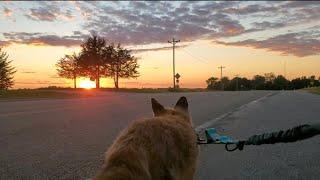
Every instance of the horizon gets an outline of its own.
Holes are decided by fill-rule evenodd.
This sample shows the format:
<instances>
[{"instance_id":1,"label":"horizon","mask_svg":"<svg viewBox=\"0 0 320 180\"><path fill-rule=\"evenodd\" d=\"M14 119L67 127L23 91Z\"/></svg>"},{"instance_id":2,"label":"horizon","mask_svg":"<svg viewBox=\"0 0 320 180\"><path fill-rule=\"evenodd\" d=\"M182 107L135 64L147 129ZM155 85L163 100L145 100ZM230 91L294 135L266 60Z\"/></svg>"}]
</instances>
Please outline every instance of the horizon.
<instances>
[{"instance_id":1,"label":"horizon","mask_svg":"<svg viewBox=\"0 0 320 180\"><path fill-rule=\"evenodd\" d=\"M55 63L66 54L70 54L74 51L79 52L81 43L91 34L97 34L105 39L110 43L120 43L127 48L133 50L134 56L138 57L140 77L136 79L120 79L120 88L166 88L172 85L172 48L168 41L174 37L182 41L177 44L176 55L176 70L181 76L180 87L185 88L202 88L207 87L205 81L211 76L220 77L219 66L224 66L223 75L232 78L238 75L250 79L255 75L261 75L272 72L278 75L283 75L290 80L297 77L314 75L318 78L320 74L318 68L320 64L320 3L312 1L254 2L149 2L136 1L132 2L80 2L76 1L62 2L20 2L2 1L0 5L1 15L0 22L0 46L8 54L12 64L16 69L14 89L23 88L35 88L51 86L71 87L73 81L57 77ZM114 87L111 79L102 78L101 87ZM78 84L85 81L78 79Z\"/></svg>"}]
</instances>

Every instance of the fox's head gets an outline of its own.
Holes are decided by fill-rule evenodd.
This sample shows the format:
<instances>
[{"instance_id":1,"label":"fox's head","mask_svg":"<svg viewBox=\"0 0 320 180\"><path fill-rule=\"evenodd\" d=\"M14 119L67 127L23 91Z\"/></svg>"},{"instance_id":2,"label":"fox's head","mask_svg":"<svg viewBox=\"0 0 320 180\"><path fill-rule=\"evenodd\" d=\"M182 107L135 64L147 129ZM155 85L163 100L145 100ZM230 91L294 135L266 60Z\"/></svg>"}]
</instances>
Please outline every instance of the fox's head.
<instances>
[{"instance_id":1,"label":"fox's head","mask_svg":"<svg viewBox=\"0 0 320 180\"><path fill-rule=\"evenodd\" d=\"M181 97L177 102L174 108L164 108L158 101L153 98L151 98L152 107L154 114L155 117L162 116L176 116L185 120L191 123L192 124L188 109L188 103L186 97Z\"/></svg>"}]
</instances>

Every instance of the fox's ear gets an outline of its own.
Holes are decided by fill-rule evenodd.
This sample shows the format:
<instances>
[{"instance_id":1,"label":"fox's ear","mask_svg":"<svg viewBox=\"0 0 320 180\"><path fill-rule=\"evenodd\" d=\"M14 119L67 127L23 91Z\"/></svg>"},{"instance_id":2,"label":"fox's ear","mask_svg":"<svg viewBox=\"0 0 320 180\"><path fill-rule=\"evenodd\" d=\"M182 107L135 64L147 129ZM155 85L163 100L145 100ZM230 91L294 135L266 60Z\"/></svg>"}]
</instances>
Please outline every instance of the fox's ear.
<instances>
[{"instance_id":1,"label":"fox's ear","mask_svg":"<svg viewBox=\"0 0 320 180\"><path fill-rule=\"evenodd\" d=\"M155 116L158 116L164 112L165 112L165 108L156 100L153 98L151 98L152 108Z\"/></svg>"},{"instance_id":2,"label":"fox's ear","mask_svg":"<svg viewBox=\"0 0 320 180\"><path fill-rule=\"evenodd\" d=\"M175 109L179 108L183 110L188 111L188 105L187 98L183 96L183 97L180 98L177 102L175 106Z\"/></svg>"}]
</instances>

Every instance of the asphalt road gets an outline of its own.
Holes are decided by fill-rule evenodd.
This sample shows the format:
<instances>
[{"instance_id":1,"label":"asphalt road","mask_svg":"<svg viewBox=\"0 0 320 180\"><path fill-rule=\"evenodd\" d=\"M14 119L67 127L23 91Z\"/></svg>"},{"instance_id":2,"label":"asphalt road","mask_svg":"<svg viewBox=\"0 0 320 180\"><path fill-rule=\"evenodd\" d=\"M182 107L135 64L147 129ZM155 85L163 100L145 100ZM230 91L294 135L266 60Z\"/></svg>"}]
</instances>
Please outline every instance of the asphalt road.
<instances>
[{"instance_id":1,"label":"asphalt road","mask_svg":"<svg viewBox=\"0 0 320 180\"><path fill-rule=\"evenodd\" d=\"M189 101L191 113L196 127L216 127L220 132L240 138L246 138L253 134L288 128L304 123L319 122L320 108L320 96L298 91L293 92L287 91L274 92L268 91L249 91L247 92L223 92L150 94L105 92L105 95L97 97L78 99L48 100L5 102L0 102L0 179L86 179L92 177L101 165L105 151L120 131L133 121L140 118L152 116L150 98L154 97L167 106L172 106L180 96L186 96ZM288 144L282 144L247 147L241 152L226 152L222 145L202 145L196 179L313 179L317 179L320 174L320 165L319 136L304 141Z\"/></svg>"}]
</instances>

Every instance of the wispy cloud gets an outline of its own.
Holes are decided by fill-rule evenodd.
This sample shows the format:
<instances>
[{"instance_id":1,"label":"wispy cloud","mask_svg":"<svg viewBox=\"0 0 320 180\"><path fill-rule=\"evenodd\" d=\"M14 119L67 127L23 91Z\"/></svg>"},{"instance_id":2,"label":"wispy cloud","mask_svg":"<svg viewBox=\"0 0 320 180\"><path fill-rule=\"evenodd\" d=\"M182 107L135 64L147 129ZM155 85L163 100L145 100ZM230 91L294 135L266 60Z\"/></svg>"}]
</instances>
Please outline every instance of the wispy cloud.
<instances>
[{"instance_id":1,"label":"wispy cloud","mask_svg":"<svg viewBox=\"0 0 320 180\"><path fill-rule=\"evenodd\" d=\"M10 9L6 7L3 7L3 13L5 17L11 17L13 13L14 12Z\"/></svg>"},{"instance_id":2,"label":"wispy cloud","mask_svg":"<svg viewBox=\"0 0 320 180\"><path fill-rule=\"evenodd\" d=\"M3 35L6 39L7 40L2 42L8 44L13 43L25 44L38 45L61 46L65 46L67 47L74 46L78 46L82 43L83 39L87 37L87 35L85 35L78 31L75 31L73 35L65 36L60 36L47 34L39 33L33 33L17 32L3 33Z\"/></svg>"},{"instance_id":3,"label":"wispy cloud","mask_svg":"<svg viewBox=\"0 0 320 180\"><path fill-rule=\"evenodd\" d=\"M302 57L320 54L320 40L315 38L315 37L320 35L320 31L314 33L314 35L310 34L312 32L291 33L280 35L270 38L263 40L256 40L252 39L241 41L233 42L213 41L216 43L225 45L230 46L236 46L251 47L257 49L265 49L269 51L279 52L283 55L292 55Z\"/></svg>"},{"instance_id":4,"label":"wispy cloud","mask_svg":"<svg viewBox=\"0 0 320 180\"><path fill-rule=\"evenodd\" d=\"M174 37L178 38L184 42L189 42L201 39L216 41L221 44L232 45L232 38L237 39L240 35L243 40L238 42L234 42L233 45L241 46L248 46L262 49L262 45L256 45L262 43L269 43L265 48L274 51L278 50L285 54L289 54L301 56L318 53L314 52L313 43L318 41L317 37L292 37L292 31L285 33L280 29L290 29L298 25L309 24L311 23L316 24L320 17L320 3L316 2L306 1L266 2L232 2L228 1L198 2L165 2L153 1L145 2L141 1L121 2L81 2L77 1L67 2L45 2L41 1L30 7L26 8L25 16L34 21L49 23L55 23L61 21L74 19L77 14L82 21L76 27L74 34L70 35L56 35L51 33L43 32L39 34L26 34L14 32L7 32L1 40L0 45L4 46L13 42L27 44L61 46L74 46L79 45L85 36L80 32L87 32L96 33L111 42L120 43L124 45L150 45L154 43L165 44L169 38ZM276 43L270 43L287 34L291 37L295 46L299 46L300 50L293 50L289 51L279 47ZM251 33L261 33L270 30L275 30L269 40L262 40L252 39ZM137 49L136 52L164 50L170 47L163 46L162 48ZM5 14L10 14L10 8L3 6ZM301 48L303 40L305 45L311 49ZM305 29L295 30L297 33L307 30ZM315 25L313 30L317 29Z\"/></svg>"},{"instance_id":5,"label":"wispy cloud","mask_svg":"<svg viewBox=\"0 0 320 180\"><path fill-rule=\"evenodd\" d=\"M137 53L145 52L150 51L157 51L168 50L172 50L172 46L167 46L163 47L149 48L131 49L132 52ZM181 45L179 46L175 46L176 49L183 48L189 45Z\"/></svg>"},{"instance_id":6,"label":"wispy cloud","mask_svg":"<svg viewBox=\"0 0 320 180\"><path fill-rule=\"evenodd\" d=\"M57 4L58 3L40 2L39 2L41 6L36 8L31 8L27 14L26 15L27 18L38 21L55 21L60 19L61 20L70 20L74 18L74 17L72 14L71 10L68 9L63 11L61 9Z\"/></svg>"}]
</instances>

